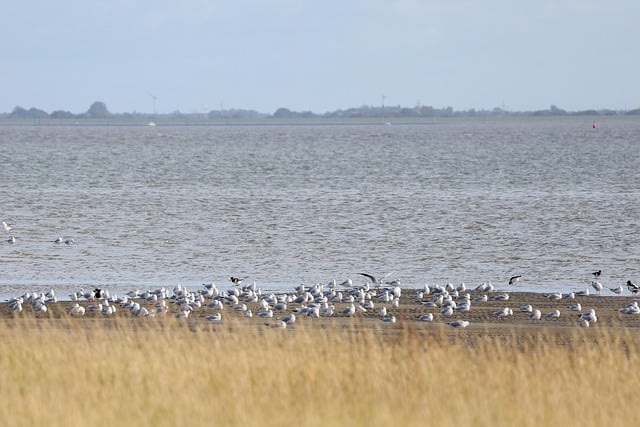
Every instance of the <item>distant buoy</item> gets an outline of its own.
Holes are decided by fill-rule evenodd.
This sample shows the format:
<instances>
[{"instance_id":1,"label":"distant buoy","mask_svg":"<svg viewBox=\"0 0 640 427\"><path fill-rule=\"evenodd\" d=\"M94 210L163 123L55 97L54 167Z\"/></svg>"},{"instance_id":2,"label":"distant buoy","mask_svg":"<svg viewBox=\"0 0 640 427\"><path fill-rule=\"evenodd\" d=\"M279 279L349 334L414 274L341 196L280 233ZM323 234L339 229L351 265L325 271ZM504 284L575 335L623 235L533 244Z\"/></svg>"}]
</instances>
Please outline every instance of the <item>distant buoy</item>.
<instances>
[{"instance_id":1,"label":"distant buoy","mask_svg":"<svg viewBox=\"0 0 640 427\"><path fill-rule=\"evenodd\" d=\"M596 121L593 121L592 128L595 129L597 128L597 124Z\"/></svg>"}]
</instances>

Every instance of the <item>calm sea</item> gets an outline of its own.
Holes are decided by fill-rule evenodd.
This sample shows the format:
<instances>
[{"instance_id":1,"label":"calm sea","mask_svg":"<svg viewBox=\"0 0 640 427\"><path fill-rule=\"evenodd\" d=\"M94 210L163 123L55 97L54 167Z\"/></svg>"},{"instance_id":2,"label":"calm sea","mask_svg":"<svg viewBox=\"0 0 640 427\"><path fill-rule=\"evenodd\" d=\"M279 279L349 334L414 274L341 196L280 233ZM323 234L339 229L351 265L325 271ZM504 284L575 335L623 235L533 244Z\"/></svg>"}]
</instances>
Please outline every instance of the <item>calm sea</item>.
<instances>
[{"instance_id":1,"label":"calm sea","mask_svg":"<svg viewBox=\"0 0 640 427\"><path fill-rule=\"evenodd\" d=\"M80 287L99 286L118 291L180 284L198 286L212 281L223 287L231 276L244 276L265 288L290 290L295 284L350 279L363 284L359 271L399 279L403 285L491 282L504 289L510 275L523 275L518 289L535 291L583 289L589 285L592 271L603 269L601 281L609 287L640 278L640 122L636 117L598 117L598 129L592 129L592 118L474 118L438 120L423 124L327 124L250 126L40 126L0 127L1 195L0 219L13 227L7 233L0 227L0 298L54 287L61 296ZM52 243L58 237L75 239L74 245ZM6 241L10 234L18 240L13 245Z\"/></svg>"}]
</instances>

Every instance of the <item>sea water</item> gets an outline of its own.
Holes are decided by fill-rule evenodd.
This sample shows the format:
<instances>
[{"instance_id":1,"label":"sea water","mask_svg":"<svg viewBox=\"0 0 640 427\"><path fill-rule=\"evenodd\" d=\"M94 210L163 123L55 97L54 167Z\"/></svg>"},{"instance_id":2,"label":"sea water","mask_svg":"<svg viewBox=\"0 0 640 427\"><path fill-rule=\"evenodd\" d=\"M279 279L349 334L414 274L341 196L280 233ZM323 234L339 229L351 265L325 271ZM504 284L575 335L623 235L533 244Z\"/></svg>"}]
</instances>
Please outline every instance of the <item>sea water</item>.
<instances>
[{"instance_id":1,"label":"sea water","mask_svg":"<svg viewBox=\"0 0 640 427\"><path fill-rule=\"evenodd\" d=\"M463 282L470 286L489 281L504 289L511 275L523 275L516 289L535 291L582 289L589 286L592 271L603 270L600 281L612 287L640 278L640 122L636 117L601 116L595 130L590 117L510 117L437 119L419 123L328 123L322 120L307 123L197 126L0 126L0 219L13 228L7 232L0 228L0 298L52 287L62 294L93 285L118 292L179 284L197 286L203 283L229 284L229 276L240 276L270 289L291 290L296 284L351 280L357 284L366 281L361 272L397 279L406 287ZM74 239L74 245L54 244L55 238ZM11 234L17 241L13 244L6 241Z\"/></svg>"}]
</instances>

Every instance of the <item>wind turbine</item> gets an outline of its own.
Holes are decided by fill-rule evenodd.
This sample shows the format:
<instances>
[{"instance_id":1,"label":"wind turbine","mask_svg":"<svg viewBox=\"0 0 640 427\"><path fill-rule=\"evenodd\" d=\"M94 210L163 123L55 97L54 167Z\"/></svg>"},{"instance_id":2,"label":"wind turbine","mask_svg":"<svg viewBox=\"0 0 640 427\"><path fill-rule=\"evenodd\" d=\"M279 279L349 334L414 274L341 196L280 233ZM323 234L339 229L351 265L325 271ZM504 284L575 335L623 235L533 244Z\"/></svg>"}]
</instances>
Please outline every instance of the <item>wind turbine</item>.
<instances>
[{"instance_id":1,"label":"wind turbine","mask_svg":"<svg viewBox=\"0 0 640 427\"><path fill-rule=\"evenodd\" d=\"M149 93L149 95L153 100L153 107L154 115L157 115L157 96L153 95L154 94Z\"/></svg>"}]
</instances>

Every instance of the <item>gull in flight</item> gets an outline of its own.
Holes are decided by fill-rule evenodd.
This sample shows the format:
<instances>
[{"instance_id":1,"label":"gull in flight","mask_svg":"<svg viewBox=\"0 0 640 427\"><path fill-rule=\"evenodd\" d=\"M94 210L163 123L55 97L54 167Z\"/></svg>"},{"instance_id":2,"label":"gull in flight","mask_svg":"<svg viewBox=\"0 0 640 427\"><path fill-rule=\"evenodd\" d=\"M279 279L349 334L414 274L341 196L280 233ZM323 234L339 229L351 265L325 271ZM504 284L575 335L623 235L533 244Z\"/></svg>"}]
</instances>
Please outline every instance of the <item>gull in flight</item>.
<instances>
[{"instance_id":1,"label":"gull in flight","mask_svg":"<svg viewBox=\"0 0 640 427\"><path fill-rule=\"evenodd\" d=\"M522 276L520 275L514 275L516 276L512 276L509 280L509 285L514 285L518 283Z\"/></svg>"},{"instance_id":2,"label":"gull in flight","mask_svg":"<svg viewBox=\"0 0 640 427\"><path fill-rule=\"evenodd\" d=\"M7 230L7 232L11 230L13 228L7 224L7 223L3 221L2 224L3 227L6 232Z\"/></svg>"},{"instance_id":3,"label":"gull in flight","mask_svg":"<svg viewBox=\"0 0 640 427\"><path fill-rule=\"evenodd\" d=\"M378 286L384 283L384 280L394 273L389 273L379 279L374 276L370 274L364 273L357 273L363 276L368 278L371 282L373 284Z\"/></svg>"}]
</instances>

